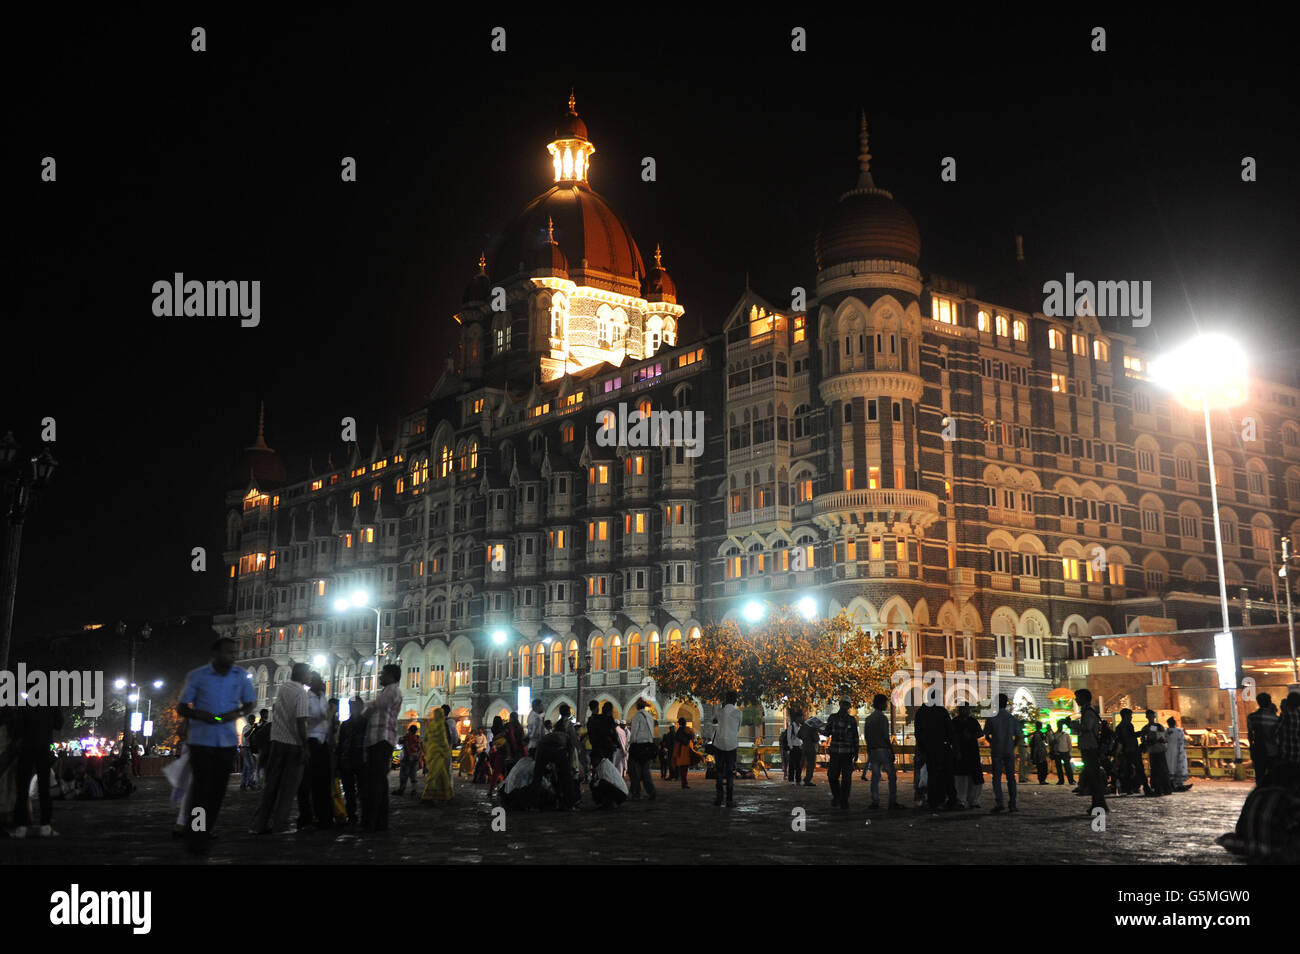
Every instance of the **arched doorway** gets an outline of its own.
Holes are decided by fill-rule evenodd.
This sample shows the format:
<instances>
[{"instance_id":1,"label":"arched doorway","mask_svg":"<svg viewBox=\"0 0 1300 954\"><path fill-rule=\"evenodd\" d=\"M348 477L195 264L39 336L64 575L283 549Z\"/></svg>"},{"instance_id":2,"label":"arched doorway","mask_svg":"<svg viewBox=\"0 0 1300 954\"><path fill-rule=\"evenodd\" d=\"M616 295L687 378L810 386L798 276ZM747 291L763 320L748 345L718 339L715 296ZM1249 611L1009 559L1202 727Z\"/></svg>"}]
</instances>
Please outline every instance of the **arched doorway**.
<instances>
[{"instance_id":1,"label":"arched doorway","mask_svg":"<svg viewBox=\"0 0 1300 954\"><path fill-rule=\"evenodd\" d=\"M699 708L693 701L675 701L667 707L665 721L675 725L679 718L685 717L690 728L698 734L700 730L701 713Z\"/></svg>"}]
</instances>

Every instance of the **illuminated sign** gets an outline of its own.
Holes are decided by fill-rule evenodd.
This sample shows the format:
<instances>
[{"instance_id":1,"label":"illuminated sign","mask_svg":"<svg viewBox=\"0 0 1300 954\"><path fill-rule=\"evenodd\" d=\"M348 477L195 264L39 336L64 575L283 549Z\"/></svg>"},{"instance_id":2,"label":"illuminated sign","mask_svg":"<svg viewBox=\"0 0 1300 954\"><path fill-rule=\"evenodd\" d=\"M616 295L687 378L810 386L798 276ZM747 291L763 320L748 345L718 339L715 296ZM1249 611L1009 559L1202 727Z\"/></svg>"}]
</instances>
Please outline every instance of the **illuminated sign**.
<instances>
[{"instance_id":1,"label":"illuminated sign","mask_svg":"<svg viewBox=\"0 0 1300 954\"><path fill-rule=\"evenodd\" d=\"M143 715L137 711L132 713L131 716L130 726L132 732L140 732L142 725Z\"/></svg>"},{"instance_id":2,"label":"illuminated sign","mask_svg":"<svg viewBox=\"0 0 1300 954\"><path fill-rule=\"evenodd\" d=\"M1217 670L1220 689L1237 689L1236 674L1236 659L1232 633L1228 631L1215 634L1214 640Z\"/></svg>"},{"instance_id":3,"label":"illuminated sign","mask_svg":"<svg viewBox=\"0 0 1300 954\"><path fill-rule=\"evenodd\" d=\"M152 720L148 720L143 723L143 735L146 737L151 737L153 733L154 723Z\"/></svg>"},{"instance_id":4,"label":"illuminated sign","mask_svg":"<svg viewBox=\"0 0 1300 954\"><path fill-rule=\"evenodd\" d=\"M517 691L517 711L524 714L528 713L531 709L531 687L526 685L520 685Z\"/></svg>"}]
</instances>

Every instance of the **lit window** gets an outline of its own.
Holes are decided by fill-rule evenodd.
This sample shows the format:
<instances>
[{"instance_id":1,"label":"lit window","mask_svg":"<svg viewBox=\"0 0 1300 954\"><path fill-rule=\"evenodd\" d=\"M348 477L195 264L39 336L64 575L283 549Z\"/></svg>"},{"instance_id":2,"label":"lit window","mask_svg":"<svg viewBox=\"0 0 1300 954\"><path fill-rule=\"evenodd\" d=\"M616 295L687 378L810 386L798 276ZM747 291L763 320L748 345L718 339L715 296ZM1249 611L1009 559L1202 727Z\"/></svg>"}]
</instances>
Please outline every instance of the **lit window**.
<instances>
[{"instance_id":1,"label":"lit window","mask_svg":"<svg viewBox=\"0 0 1300 954\"><path fill-rule=\"evenodd\" d=\"M359 506L360 500L360 491L353 491L351 499L353 508Z\"/></svg>"},{"instance_id":2,"label":"lit window","mask_svg":"<svg viewBox=\"0 0 1300 954\"><path fill-rule=\"evenodd\" d=\"M852 468L846 468L844 471L844 490L854 490L854 473Z\"/></svg>"},{"instance_id":3,"label":"lit window","mask_svg":"<svg viewBox=\"0 0 1300 954\"><path fill-rule=\"evenodd\" d=\"M1065 344L1064 333L1054 327L1049 329L1048 335L1049 347L1053 350L1064 350Z\"/></svg>"},{"instance_id":4,"label":"lit window","mask_svg":"<svg viewBox=\"0 0 1300 954\"><path fill-rule=\"evenodd\" d=\"M989 329L988 315L985 311L981 310L977 314L977 329L982 332L988 331Z\"/></svg>"},{"instance_id":5,"label":"lit window","mask_svg":"<svg viewBox=\"0 0 1300 954\"><path fill-rule=\"evenodd\" d=\"M1095 359L1100 362L1107 362L1109 359L1109 350L1108 343L1100 339L1095 339L1093 345L1093 355Z\"/></svg>"},{"instance_id":6,"label":"lit window","mask_svg":"<svg viewBox=\"0 0 1300 954\"><path fill-rule=\"evenodd\" d=\"M1051 389L1053 392L1064 393L1067 388L1066 375L1057 373L1051 373Z\"/></svg>"},{"instance_id":7,"label":"lit window","mask_svg":"<svg viewBox=\"0 0 1300 954\"><path fill-rule=\"evenodd\" d=\"M1125 369L1140 373L1143 369L1143 363L1140 358L1132 355L1125 355L1123 359L1123 365Z\"/></svg>"},{"instance_id":8,"label":"lit window","mask_svg":"<svg viewBox=\"0 0 1300 954\"><path fill-rule=\"evenodd\" d=\"M957 324L957 307L955 302L949 299L932 295L932 318L937 321L951 325Z\"/></svg>"},{"instance_id":9,"label":"lit window","mask_svg":"<svg viewBox=\"0 0 1300 954\"><path fill-rule=\"evenodd\" d=\"M996 316L996 332L998 336L1005 337L1009 336L1008 321L1006 316L1000 314Z\"/></svg>"},{"instance_id":10,"label":"lit window","mask_svg":"<svg viewBox=\"0 0 1300 954\"><path fill-rule=\"evenodd\" d=\"M1071 336L1072 342L1072 353L1079 356L1087 356L1087 343L1086 336L1079 334L1074 334Z\"/></svg>"},{"instance_id":11,"label":"lit window","mask_svg":"<svg viewBox=\"0 0 1300 954\"><path fill-rule=\"evenodd\" d=\"M1023 342L1027 340L1027 325L1024 320L1018 319L1013 322L1013 336L1014 340Z\"/></svg>"},{"instance_id":12,"label":"lit window","mask_svg":"<svg viewBox=\"0 0 1300 954\"><path fill-rule=\"evenodd\" d=\"M873 466L868 468L868 489L879 489L880 485L880 466Z\"/></svg>"},{"instance_id":13,"label":"lit window","mask_svg":"<svg viewBox=\"0 0 1300 954\"><path fill-rule=\"evenodd\" d=\"M374 542L374 528L365 528L365 542L370 543Z\"/></svg>"}]
</instances>

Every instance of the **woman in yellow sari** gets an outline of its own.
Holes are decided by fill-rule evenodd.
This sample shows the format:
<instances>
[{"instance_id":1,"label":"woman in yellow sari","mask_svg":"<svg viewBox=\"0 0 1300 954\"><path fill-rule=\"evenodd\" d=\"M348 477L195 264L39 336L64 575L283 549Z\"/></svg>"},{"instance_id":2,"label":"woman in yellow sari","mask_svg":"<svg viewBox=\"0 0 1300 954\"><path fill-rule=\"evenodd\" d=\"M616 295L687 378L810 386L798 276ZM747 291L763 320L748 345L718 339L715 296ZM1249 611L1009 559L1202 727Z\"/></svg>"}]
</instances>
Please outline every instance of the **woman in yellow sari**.
<instances>
[{"instance_id":1,"label":"woman in yellow sari","mask_svg":"<svg viewBox=\"0 0 1300 954\"><path fill-rule=\"evenodd\" d=\"M449 800L454 796L448 770L450 747L445 724L445 717L441 710L435 710L435 715L426 721L424 727L424 755L428 777L422 800L428 802Z\"/></svg>"}]
</instances>

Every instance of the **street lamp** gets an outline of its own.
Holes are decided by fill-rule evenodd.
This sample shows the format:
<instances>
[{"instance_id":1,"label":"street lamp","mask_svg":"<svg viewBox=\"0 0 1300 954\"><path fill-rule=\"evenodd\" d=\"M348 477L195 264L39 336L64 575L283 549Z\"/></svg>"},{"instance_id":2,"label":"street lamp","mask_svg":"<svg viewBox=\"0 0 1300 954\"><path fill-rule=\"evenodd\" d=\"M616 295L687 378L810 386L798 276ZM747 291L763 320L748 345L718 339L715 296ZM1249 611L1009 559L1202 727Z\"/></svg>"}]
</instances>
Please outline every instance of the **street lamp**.
<instances>
[{"instance_id":1,"label":"street lamp","mask_svg":"<svg viewBox=\"0 0 1300 954\"><path fill-rule=\"evenodd\" d=\"M378 672L380 656L380 631L382 615L378 607L370 605L371 595L361 590L356 590L348 597L335 600L334 609L341 614L351 610L367 610L375 613L376 617L375 640L375 648L372 677L372 697L377 696L378 684Z\"/></svg>"},{"instance_id":2,"label":"street lamp","mask_svg":"<svg viewBox=\"0 0 1300 954\"><path fill-rule=\"evenodd\" d=\"M1277 574L1283 579L1286 593L1289 643L1293 666L1293 676L1296 684L1300 684L1300 668L1297 664L1294 625L1292 613L1291 587L1289 582L1290 538L1284 535L1281 539L1282 557L1282 565Z\"/></svg>"},{"instance_id":3,"label":"street lamp","mask_svg":"<svg viewBox=\"0 0 1300 954\"><path fill-rule=\"evenodd\" d=\"M811 621L817 616L817 605L815 599L811 596L804 596L797 602L796 607L799 613L807 620Z\"/></svg>"},{"instance_id":4,"label":"street lamp","mask_svg":"<svg viewBox=\"0 0 1300 954\"><path fill-rule=\"evenodd\" d=\"M1222 620L1224 634L1230 634L1230 627L1210 413L1211 407L1226 408L1242 403L1246 399L1249 383L1247 358L1239 344L1227 335L1214 334L1198 336L1164 357L1153 362L1150 367L1151 378L1160 386L1172 392L1185 406L1194 409L1199 405L1204 415ZM1237 705L1237 691L1235 686L1229 689L1232 712L1232 728L1235 763L1242 762Z\"/></svg>"},{"instance_id":5,"label":"street lamp","mask_svg":"<svg viewBox=\"0 0 1300 954\"><path fill-rule=\"evenodd\" d=\"M136 635L133 631L128 638L129 667L126 681L118 679L116 683L124 683L132 688L136 688ZM132 742L131 713L130 707L126 706L124 725L123 744L122 749L123 755L129 757ZM119 638L127 635L129 627L123 622L119 621L115 627L115 632ZM139 631L140 638L147 641L150 637L152 632L151 627L147 621Z\"/></svg>"},{"instance_id":6,"label":"street lamp","mask_svg":"<svg viewBox=\"0 0 1300 954\"><path fill-rule=\"evenodd\" d=\"M759 600L749 600L743 607L741 612L745 620L751 624L756 624L762 619L766 611L764 606Z\"/></svg>"},{"instance_id":7,"label":"street lamp","mask_svg":"<svg viewBox=\"0 0 1300 954\"><path fill-rule=\"evenodd\" d=\"M0 583L0 670L7 669L12 636L12 628L22 530L27 510L38 491L44 490L50 480L57 465L47 446L38 456L33 456L24 461L20 460L19 447L10 431L0 442L0 486L9 494L10 502L5 516L7 527Z\"/></svg>"}]
</instances>

